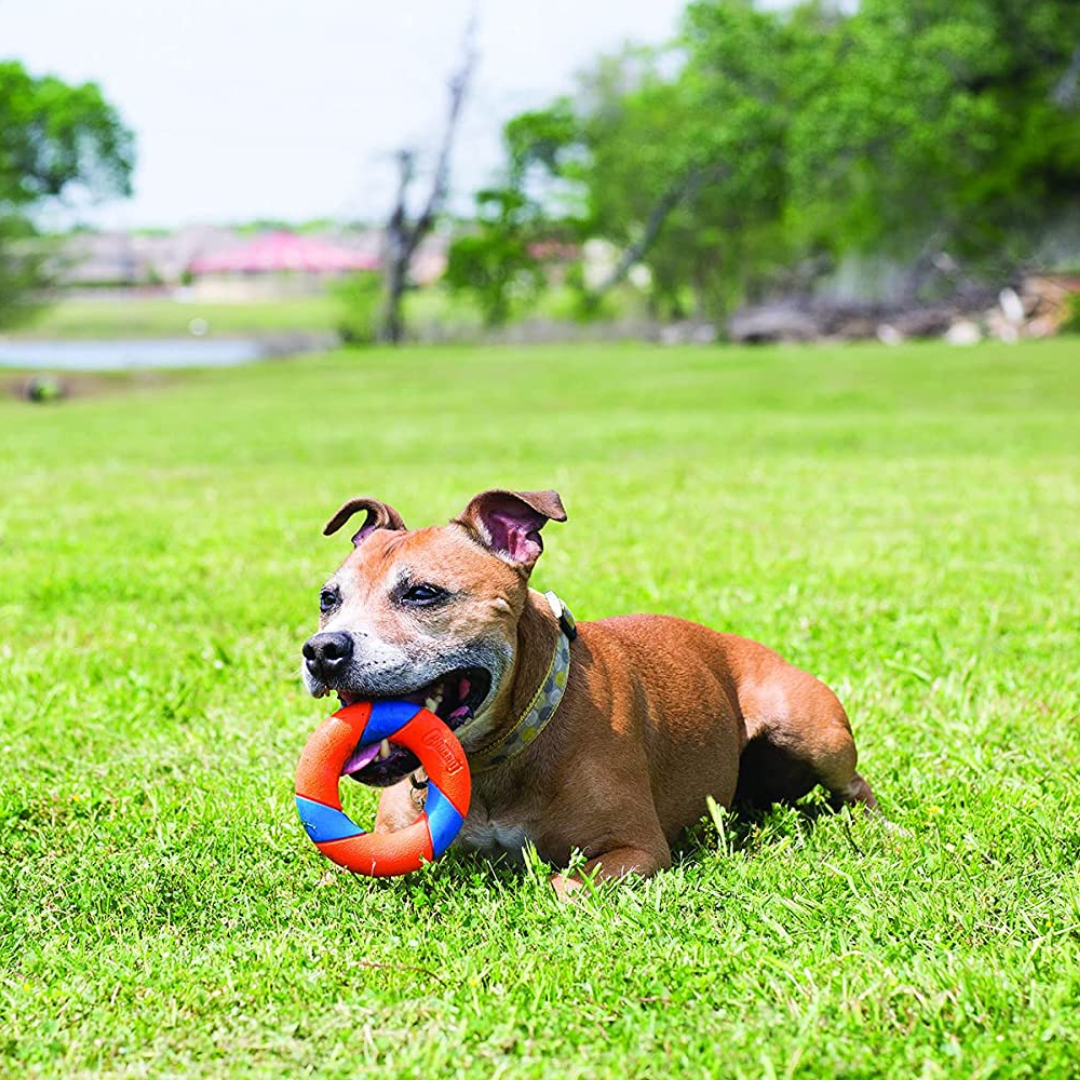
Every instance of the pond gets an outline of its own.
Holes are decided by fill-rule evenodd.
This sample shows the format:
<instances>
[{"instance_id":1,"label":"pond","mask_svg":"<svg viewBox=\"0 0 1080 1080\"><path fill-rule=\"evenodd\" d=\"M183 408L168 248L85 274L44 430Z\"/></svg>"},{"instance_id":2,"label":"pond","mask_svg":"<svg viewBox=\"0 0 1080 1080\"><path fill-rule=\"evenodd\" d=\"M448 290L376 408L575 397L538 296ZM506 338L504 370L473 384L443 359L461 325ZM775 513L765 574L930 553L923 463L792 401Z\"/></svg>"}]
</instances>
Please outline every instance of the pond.
<instances>
[{"instance_id":1,"label":"pond","mask_svg":"<svg viewBox=\"0 0 1080 1080\"><path fill-rule=\"evenodd\" d=\"M231 366L253 362L271 354L264 343L256 340L239 339L194 340L190 339L133 339L103 341L81 340L0 340L0 367L57 371L104 371Z\"/></svg>"}]
</instances>

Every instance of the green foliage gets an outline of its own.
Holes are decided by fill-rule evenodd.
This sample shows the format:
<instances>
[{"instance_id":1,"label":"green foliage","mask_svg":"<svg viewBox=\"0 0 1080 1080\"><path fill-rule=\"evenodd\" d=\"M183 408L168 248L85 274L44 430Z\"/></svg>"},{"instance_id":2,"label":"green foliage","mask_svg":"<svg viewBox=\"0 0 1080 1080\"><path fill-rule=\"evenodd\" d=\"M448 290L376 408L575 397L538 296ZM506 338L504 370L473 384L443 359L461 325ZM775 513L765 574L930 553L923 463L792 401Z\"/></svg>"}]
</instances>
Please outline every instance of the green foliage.
<instances>
[{"instance_id":1,"label":"green foliage","mask_svg":"<svg viewBox=\"0 0 1080 1080\"><path fill-rule=\"evenodd\" d=\"M518 186L535 166L541 166L550 173L558 173L567 163L565 159L568 149L573 147L578 137L578 120L568 99L562 98L546 109L523 113L507 122L504 131L504 141L509 157L511 182Z\"/></svg>"},{"instance_id":2,"label":"green foliage","mask_svg":"<svg viewBox=\"0 0 1080 1080\"><path fill-rule=\"evenodd\" d=\"M576 240L585 233L584 208L575 198L575 185L565 183L565 173L573 173L578 156L579 122L567 100L560 99L547 109L524 113L509 121L502 132L506 158L504 182L476 193L474 219L459 230L451 245L445 281L455 295L470 295L481 311L487 327L504 325L515 312L538 299L549 283L543 257L538 252Z\"/></svg>"},{"instance_id":3,"label":"green foliage","mask_svg":"<svg viewBox=\"0 0 1080 1080\"><path fill-rule=\"evenodd\" d=\"M331 293L337 308L336 326L343 342L352 345L370 345L378 339L379 312L382 295L382 277L376 272L362 271L342 277L331 286Z\"/></svg>"},{"instance_id":4,"label":"green foliage","mask_svg":"<svg viewBox=\"0 0 1080 1080\"><path fill-rule=\"evenodd\" d=\"M1080 42L1080 11L1071 0L1037 0L1019 5L1009 0L968 0L963 4L929 0L864 0L857 16L841 23L829 37L816 80L793 124L789 149L794 204L811 234L852 246L910 253L931 238L962 256L993 259L1013 235L1029 235L1075 198L1080 186L1080 112L1055 105L1052 93Z\"/></svg>"},{"instance_id":5,"label":"green foliage","mask_svg":"<svg viewBox=\"0 0 1080 1080\"><path fill-rule=\"evenodd\" d=\"M134 161L132 136L122 123L115 109L105 101L99 88L93 83L71 86L52 76L32 78L18 62L0 62L0 204L10 207L31 206L45 199L58 197L76 185L96 195L129 194L130 176Z\"/></svg>"},{"instance_id":6,"label":"green foliage","mask_svg":"<svg viewBox=\"0 0 1080 1080\"><path fill-rule=\"evenodd\" d=\"M1080 740L1075 616L1080 607L1080 480L1075 457L1080 396L1075 341L1038 344L747 350L649 347L409 349L169 376L167 381L111 377L47 409L0 397L0 1074L13 1077L144 1076L572 1078L1073 1076L1080 1044ZM350 546L319 531L340 500L359 491L389 499L412 526L444 521L490 485L561 489L571 521L548 529L534 585L558 590L581 619L659 610L758 638L835 686L851 715L864 771L904 836L809 804L702 826L660 876L557 905L535 860L523 872L454 853L417 875L384 882L350 877L319 856L296 820L292 781L301 745L329 709L299 687L299 646L316 625L318 587ZM357 822L371 823L375 794L348 783L342 793Z\"/></svg>"},{"instance_id":7,"label":"green foliage","mask_svg":"<svg viewBox=\"0 0 1080 1080\"><path fill-rule=\"evenodd\" d=\"M45 279L42 253L32 245L33 232L28 222L21 216L0 211L0 330L19 326L31 320L41 306L34 292Z\"/></svg>"},{"instance_id":8,"label":"green foliage","mask_svg":"<svg viewBox=\"0 0 1080 1080\"><path fill-rule=\"evenodd\" d=\"M515 302L526 302L536 297L545 283L540 261L530 252L539 234L535 227L536 205L513 187L481 191L476 197L477 217L471 231L457 237L450 246L445 280L454 293L470 293L476 298L488 327L501 326L510 319Z\"/></svg>"},{"instance_id":9,"label":"green foliage","mask_svg":"<svg viewBox=\"0 0 1080 1080\"><path fill-rule=\"evenodd\" d=\"M748 3L731 3L690 9L683 64L676 78L666 75L674 54L632 48L602 60L582 78L574 115L567 99L556 102L549 111L529 113L508 124L509 171L527 191L537 189L536 172L544 172L541 205L555 208L553 220L572 223L576 236L599 235L624 248L640 240L658 203L673 192L679 193L660 233L642 257L652 273L651 301L660 314L683 316L688 292L700 314L721 311L788 258L781 221L786 188L781 147L798 86L791 73L802 25L758 12Z\"/></svg>"},{"instance_id":10,"label":"green foliage","mask_svg":"<svg viewBox=\"0 0 1080 1080\"><path fill-rule=\"evenodd\" d=\"M92 195L128 194L133 160L133 138L95 84L69 85L52 76L33 78L18 62L0 62L0 326L21 321L31 306L28 296L46 282L42 259L33 255L26 245L13 244L11 240L31 234L27 214L40 204L77 189Z\"/></svg>"},{"instance_id":11,"label":"green foliage","mask_svg":"<svg viewBox=\"0 0 1080 1080\"><path fill-rule=\"evenodd\" d=\"M1060 328L1062 332L1073 334L1080 334L1080 293L1073 296L1069 302L1068 308L1068 312Z\"/></svg>"},{"instance_id":12,"label":"green foliage","mask_svg":"<svg viewBox=\"0 0 1080 1080\"><path fill-rule=\"evenodd\" d=\"M1059 215L1080 202L1080 95L1074 70L1080 46L1080 9L1073 0L949 0L865 0L854 14L844 14L823 0L761 10L748 0L700 0L688 6L682 37L669 52L632 49L599 60L583 78L577 94L512 120L505 128L509 185L536 198L552 222L573 222L578 237L599 236L631 251L639 243L653 279L652 301L660 314L685 315L688 296L700 314L716 316L741 299L780 289L803 288L848 252L871 252L915 261L946 249L972 271L1010 272L1029 258ZM660 208L663 226L652 238L649 224Z\"/></svg>"}]
</instances>

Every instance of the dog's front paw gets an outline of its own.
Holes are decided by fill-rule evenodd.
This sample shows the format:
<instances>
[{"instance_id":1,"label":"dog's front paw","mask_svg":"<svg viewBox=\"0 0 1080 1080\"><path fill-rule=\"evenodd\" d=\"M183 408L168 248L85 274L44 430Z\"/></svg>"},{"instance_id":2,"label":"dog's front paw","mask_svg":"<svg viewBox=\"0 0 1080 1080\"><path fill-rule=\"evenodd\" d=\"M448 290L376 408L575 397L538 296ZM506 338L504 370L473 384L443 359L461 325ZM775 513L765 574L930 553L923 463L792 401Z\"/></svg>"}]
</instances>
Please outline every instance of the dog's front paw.
<instances>
[{"instance_id":1,"label":"dog's front paw","mask_svg":"<svg viewBox=\"0 0 1080 1080\"><path fill-rule=\"evenodd\" d=\"M571 902L574 898L575 894L584 887L584 882L579 878L562 873L556 873L551 876L550 883L555 892L558 899L563 902Z\"/></svg>"}]
</instances>

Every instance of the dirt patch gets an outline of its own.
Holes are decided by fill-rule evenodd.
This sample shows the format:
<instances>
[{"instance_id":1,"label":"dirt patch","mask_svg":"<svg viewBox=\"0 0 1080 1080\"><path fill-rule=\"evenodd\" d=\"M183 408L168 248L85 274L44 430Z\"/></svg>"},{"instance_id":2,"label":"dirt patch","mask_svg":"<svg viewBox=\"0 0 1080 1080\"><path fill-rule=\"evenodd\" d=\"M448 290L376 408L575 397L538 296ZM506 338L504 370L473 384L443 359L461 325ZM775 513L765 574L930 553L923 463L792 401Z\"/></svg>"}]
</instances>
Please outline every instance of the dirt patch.
<instances>
[{"instance_id":1,"label":"dirt patch","mask_svg":"<svg viewBox=\"0 0 1080 1080\"><path fill-rule=\"evenodd\" d=\"M111 374L68 372L57 374L41 372L28 372L11 376L0 381L0 394L16 398L31 404L52 404L66 400L166 389L184 381L181 372L155 371L134 371Z\"/></svg>"}]
</instances>

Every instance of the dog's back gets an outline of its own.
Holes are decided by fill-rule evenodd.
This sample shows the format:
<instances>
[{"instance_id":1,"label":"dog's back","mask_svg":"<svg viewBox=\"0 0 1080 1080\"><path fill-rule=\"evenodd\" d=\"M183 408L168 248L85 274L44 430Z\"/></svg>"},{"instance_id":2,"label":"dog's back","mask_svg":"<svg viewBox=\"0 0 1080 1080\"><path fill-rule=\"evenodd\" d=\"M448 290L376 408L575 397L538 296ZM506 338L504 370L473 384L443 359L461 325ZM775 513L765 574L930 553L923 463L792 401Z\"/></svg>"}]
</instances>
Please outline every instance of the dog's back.
<instances>
[{"instance_id":1,"label":"dog's back","mask_svg":"<svg viewBox=\"0 0 1080 1080\"><path fill-rule=\"evenodd\" d=\"M757 642L667 615L630 615L581 624L582 637L590 652L590 664L606 686L602 693L612 695L606 710L618 727L617 716L641 742L647 759L651 793L664 833L669 839L704 813L706 795L726 806L737 800L757 804L801 798L818 782L842 798L852 792L856 755L848 719L837 697L826 685ZM590 695L598 693L587 674Z\"/></svg>"}]
</instances>

